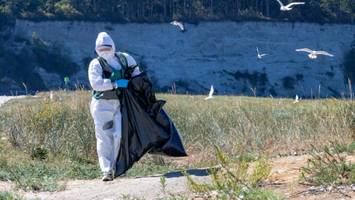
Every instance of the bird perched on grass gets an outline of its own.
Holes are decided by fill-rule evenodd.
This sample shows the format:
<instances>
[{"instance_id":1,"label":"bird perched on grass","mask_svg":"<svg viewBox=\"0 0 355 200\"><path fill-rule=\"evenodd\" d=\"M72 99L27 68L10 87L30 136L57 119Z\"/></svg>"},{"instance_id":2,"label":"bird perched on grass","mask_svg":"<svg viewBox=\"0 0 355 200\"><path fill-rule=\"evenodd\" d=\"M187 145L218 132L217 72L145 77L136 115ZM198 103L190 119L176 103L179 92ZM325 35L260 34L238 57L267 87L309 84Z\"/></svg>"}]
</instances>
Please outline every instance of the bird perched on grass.
<instances>
[{"instance_id":1,"label":"bird perched on grass","mask_svg":"<svg viewBox=\"0 0 355 200\"><path fill-rule=\"evenodd\" d=\"M295 97L294 103L293 101L294 104L299 102L300 100L299 96L297 94Z\"/></svg>"}]
</instances>

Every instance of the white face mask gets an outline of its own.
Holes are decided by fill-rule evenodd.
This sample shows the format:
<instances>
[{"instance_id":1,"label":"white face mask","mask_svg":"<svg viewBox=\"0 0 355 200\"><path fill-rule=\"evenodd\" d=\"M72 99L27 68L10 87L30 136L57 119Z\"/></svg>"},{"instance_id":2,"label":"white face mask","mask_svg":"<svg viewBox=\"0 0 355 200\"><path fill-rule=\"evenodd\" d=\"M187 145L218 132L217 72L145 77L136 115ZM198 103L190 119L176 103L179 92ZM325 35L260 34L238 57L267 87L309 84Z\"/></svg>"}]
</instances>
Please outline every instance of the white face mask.
<instances>
[{"instance_id":1,"label":"white face mask","mask_svg":"<svg viewBox=\"0 0 355 200\"><path fill-rule=\"evenodd\" d=\"M101 51L103 52L99 52L99 56L103 57L105 59L109 59L113 57L114 57L114 52L112 51Z\"/></svg>"}]
</instances>

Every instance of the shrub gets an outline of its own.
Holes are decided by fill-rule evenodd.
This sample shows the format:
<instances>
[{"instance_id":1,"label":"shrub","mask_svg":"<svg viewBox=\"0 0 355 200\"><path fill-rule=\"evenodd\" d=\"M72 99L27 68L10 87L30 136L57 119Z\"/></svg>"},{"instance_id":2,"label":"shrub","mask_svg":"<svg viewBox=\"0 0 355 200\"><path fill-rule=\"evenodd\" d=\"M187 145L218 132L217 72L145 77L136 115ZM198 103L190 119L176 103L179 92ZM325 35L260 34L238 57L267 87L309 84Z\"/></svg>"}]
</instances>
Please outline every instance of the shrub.
<instances>
[{"instance_id":1,"label":"shrub","mask_svg":"<svg viewBox=\"0 0 355 200\"><path fill-rule=\"evenodd\" d=\"M242 159L237 162L233 163L230 160L220 149L221 148L216 147L216 156L218 159L221 169L211 169L212 183L210 184L200 184L196 182L190 177L187 174L188 183L195 193L196 192L205 197L208 197L212 199L259 199L281 199L277 195L270 191L267 191L260 188L260 184L268 177L271 171L271 166L266 159L258 159L250 175L248 172L249 166L251 163L246 160Z\"/></svg>"},{"instance_id":2,"label":"shrub","mask_svg":"<svg viewBox=\"0 0 355 200\"><path fill-rule=\"evenodd\" d=\"M33 33L31 40L25 42L25 46L19 51L15 51L6 46L0 45L0 77L6 76L16 81L21 88L24 82L30 91L43 90L47 89L41 77L35 70L37 66L39 66L45 69L49 72L58 74L62 77L72 75L80 69L80 66L74 62L72 60L68 54L64 52L64 47L56 43L48 43L43 40L35 33ZM16 36L17 39L24 40Z\"/></svg>"},{"instance_id":3,"label":"shrub","mask_svg":"<svg viewBox=\"0 0 355 200\"><path fill-rule=\"evenodd\" d=\"M57 43L49 43L44 41L35 33L33 33L32 38L31 49L33 53L35 58L35 62L39 64L40 66L44 68L49 72L53 72L58 74L62 77L71 75L78 71L81 68L77 64L73 62L69 56L63 52L64 47Z\"/></svg>"},{"instance_id":4,"label":"shrub","mask_svg":"<svg viewBox=\"0 0 355 200\"><path fill-rule=\"evenodd\" d=\"M335 185L340 185L347 184L349 185L355 183L355 165L350 162L346 162L346 156L342 155L341 154L336 146L333 146L333 148L326 146L322 152L317 152L319 151L314 150L311 155L312 157L307 161L307 166L300 169L301 173L301 181L302 181L308 184L320 186Z\"/></svg>"},{"instance_id":5,"label":"shrub","mask_svg":"<svg viewBox=\"0 0 355 200\"><path fill-rule=\"evenodd\" d=\"M0 67L2 72L0 72L3 76L7 76L17 81L18 85L22 86L22 82L26 84L30 90L40 89L46 89L44 84L42 80L38 74L33 71L34 67L33 66L33 62L35 62L29 49L23 49L16 53L10 50L3 46L2 52L0 58L1 58L0 63Z\"/></svg>"},{"instance_id":6,"label":"shrub","mask_svg":"<svg viewBox=\"0 0 355 200\"><path fill-rule=\"evenodd\" d=\"M5 191L6 192L2 191L0 193L0 200L23 200L23 198L19 195L15 194L11 192Z\"/></svg>"},{"instance_id":7,"label":"shrub","mask_svg":"<svg viewBox=\"0 0 355 200\"><path fill-rule=\"evenodd\" d=\"M295 89L296 80L292 77L286 76L288 77L284 77L282 80L282 83L284 88L290 90Z\"/></svg>"},{"instance_id":8,"label":"shrub","mask_svg":"<svg viewBox=\"0 0 355 200\"><path fill-rule=\"evenodd\" d=\"M31 158L33 159L35 158L41 160L45 160L48 156L48 150L46 148L40 147L34 147L36 148L32 149L31 154Z\"/></svg>"},{"instance_id":9,"label":"shrub","mask_svg":"<svg viewBox=\"0 0 355 200\"><path fill-rule=\"evenodd\" d=\"M68 19L75 18L82 15L77 9L75 9L70 0L62 0L60 1L55 3L54 6L54 10L56 15L60 18Z\"/></svg>"},{"instance_id":10,"label":"shrub","mask_svg":"<svg viewBox=\"0 0 355 200\"><path fill-rule=\"evenodd\" d=\"M249 86L254 88L255 87L259 88L260 87L264 87L268 82L268 78L266 73L265 72L261 72L253 71L251 74L248 70L242 71L236 70L238 71L233 72L225 70L222 72L233 77L237 80L248 82Z\"/></svg>"}]
</instances>

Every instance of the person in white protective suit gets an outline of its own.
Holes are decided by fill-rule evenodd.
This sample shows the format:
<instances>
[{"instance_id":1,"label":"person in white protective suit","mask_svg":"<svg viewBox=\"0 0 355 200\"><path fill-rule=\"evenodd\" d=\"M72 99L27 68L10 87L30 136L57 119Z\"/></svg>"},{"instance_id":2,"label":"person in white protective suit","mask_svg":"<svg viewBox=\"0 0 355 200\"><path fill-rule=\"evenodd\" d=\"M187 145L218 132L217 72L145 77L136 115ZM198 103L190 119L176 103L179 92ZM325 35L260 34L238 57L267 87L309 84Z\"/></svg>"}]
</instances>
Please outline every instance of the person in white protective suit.
<instances>
[{"instance_id":1,"label":"person in white protective suit","mask_svg":"<svg viewBox=\"0 0 355 200\"><path fill-rule=\"evenodd\" d=\"M90 108L91 114L94 120L95 129L95 133L97 141L97 151L100 167L103 174L102 181L109 181L113 180L116 161L120 146L121 134L121 118L119 97L119 89L127 87L128 83L128 80L124 79L123 68L130 68L132 77L140 74L140 71L134 58L127 53L115 52L115 45L111 37L106 32L100 32L97 37L95 50L99 57L94 59L89 63L88 73L90 84L93 90L93 95ZM122 67L123 63L127 66ZM122 56L125 62L122 61Z\"/></svg>"}]
</instances>

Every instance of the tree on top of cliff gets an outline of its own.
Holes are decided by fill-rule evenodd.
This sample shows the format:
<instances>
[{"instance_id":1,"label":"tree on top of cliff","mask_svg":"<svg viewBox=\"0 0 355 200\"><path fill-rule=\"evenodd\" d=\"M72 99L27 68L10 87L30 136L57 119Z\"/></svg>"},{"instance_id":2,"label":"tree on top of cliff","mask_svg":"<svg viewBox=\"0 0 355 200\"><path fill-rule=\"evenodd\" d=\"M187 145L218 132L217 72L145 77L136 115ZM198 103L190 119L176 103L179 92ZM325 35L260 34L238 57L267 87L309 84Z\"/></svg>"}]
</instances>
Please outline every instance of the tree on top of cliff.
<instances>
[{"instance_id":1,"label":"tree on top of cliff","mask_svg":"<svg viewBox=\"0 0 355 200\"><path fill-rule=\"evenodd\" d=\"M304 0L306 5L297 7L290 12L281 12L278 3L274 0L226 0L222 1L216 0L8 0L0 2L0 13L17 18L33 20L76 20L95 21L126 22L167 22L176 19L191 22L218 20L280 20L310 22L327 23L353 23L355 20L355 5L354 0ZM291 0L283 0L284 4Z\"/></svg>"}]
</instances>

